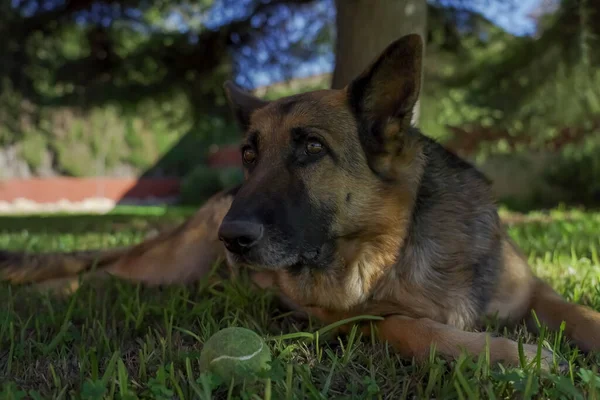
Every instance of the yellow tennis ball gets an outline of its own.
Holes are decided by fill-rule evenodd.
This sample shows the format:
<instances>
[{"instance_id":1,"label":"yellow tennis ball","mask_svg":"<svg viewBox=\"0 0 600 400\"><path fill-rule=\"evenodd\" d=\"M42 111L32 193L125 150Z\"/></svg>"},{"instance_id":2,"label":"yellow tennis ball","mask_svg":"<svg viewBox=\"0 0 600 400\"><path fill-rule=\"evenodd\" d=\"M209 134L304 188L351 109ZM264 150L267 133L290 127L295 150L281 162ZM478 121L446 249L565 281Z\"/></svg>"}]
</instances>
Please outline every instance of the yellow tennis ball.
<instances>
[{"instance_id":1,"label":"yellow tennis ball","mask_svg":"<svg viewBox=\"0 0 600 400\"><path fill-rule=\"evenodd\" d=\"M214 373L229 383L233 377L237 383L247 379L251 379L256 378L257 374L270 368L271 354L269 347L259 335L249 329L238 327L231 327L220 330L208 339L204 345L200 357L200 367L203 372L208 371Z\"/></svg>"}]
</instances>

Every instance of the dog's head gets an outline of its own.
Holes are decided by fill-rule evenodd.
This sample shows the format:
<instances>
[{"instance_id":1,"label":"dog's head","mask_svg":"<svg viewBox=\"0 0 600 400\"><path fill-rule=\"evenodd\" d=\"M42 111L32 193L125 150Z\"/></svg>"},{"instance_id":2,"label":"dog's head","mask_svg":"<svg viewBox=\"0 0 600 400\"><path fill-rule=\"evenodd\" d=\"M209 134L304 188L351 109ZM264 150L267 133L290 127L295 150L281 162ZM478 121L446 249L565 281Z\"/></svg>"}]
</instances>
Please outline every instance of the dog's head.
<instances>
[{"instance_id":1,"label":"dog's head","mask_svg":"<svg viewBox=\"0 0 600 400\"><path fill-rule=\"evenodd\" d=\"M418 151L416 142L411 139L410 122L419 91L421 78L422 42L419 35L407 35L394 42L360 75L342 90L326 90L304 93L269 102L256 98L227 81L225 88L229 103L244 133L241 154L245 171L245 179L219 229L219 237L225 244L230 262L258 268L292 271L306 267L324 269L338 260L349 260L362 243L396 231L406 217L404 199L414 198Z\"/></svg>"}]
</instances>

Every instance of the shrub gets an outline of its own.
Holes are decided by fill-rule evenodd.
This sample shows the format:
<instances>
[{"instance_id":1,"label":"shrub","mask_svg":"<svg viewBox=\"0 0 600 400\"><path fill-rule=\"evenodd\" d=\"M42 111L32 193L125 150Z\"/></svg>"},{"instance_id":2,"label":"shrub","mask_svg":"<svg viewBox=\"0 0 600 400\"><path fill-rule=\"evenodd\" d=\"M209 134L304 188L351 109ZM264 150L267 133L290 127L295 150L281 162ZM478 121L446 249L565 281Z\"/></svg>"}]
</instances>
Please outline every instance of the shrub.
<instances>
[{"instance_id":1,"label":"shrub","mask_svg":"<svg viewBox=\"0 0 600 400\"><path fill-rule=\"evenodd\" d=\"M213 195L222 190L229 189L242 181L243 177L242 171L237 168L227 168L221 169L208 167L204 165L196 167L188 174L182 180L180 192L180 200L183 205L198 205L204 202Z\"/></svg>"},{"instance_id":2,"label":"shrub","mask_svg":"<svg viewBox=\"0 0 600 400\"><path fill-rule=\"evenodd\" d=\"M580 205L592 207L597 207L600 203L600 181L598 178L600 175L600 159L597 154L600 154L600 141L591 139L584 146L575 146L568 148L560 154L548 168L544 177L548 182L561 188L566 193L566 197L563 201L567 204L572 205Z\"/></svg>"},{"instance_id":3,"label":"shrub","mask_svg":"<svg viewBox=\"0 0 600 400\"><path fill-rule=\"evenodd\" d=\"M41 167L45 155L47 151L47 140L42 134L35 132L30 132L25 134L20 146L20 155L32 170L35 171Z\"/></svg>"},{"instance_id":4,"label":"shrub","mask_svg":"<svg viewBox=\"0 0 600 400\"><path fill-rule=\"evenodd\" d=\"M243 181L244 176L243 175L243 171L239 168L232 167L230 168L224 168L220 170L219 177L221 184L223 189L228 189L233 187L239 184Z\"/></svg>"}]
</instances>

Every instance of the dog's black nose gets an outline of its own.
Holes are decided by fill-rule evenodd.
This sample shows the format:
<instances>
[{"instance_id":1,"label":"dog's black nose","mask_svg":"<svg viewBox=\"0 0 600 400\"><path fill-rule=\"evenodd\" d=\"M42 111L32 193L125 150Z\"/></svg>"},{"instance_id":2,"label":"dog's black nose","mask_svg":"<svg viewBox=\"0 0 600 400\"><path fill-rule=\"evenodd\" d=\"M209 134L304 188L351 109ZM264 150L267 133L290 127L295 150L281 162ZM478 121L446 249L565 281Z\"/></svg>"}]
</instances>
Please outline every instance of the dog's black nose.
<instances>
[{"instance_id":1,"label":"dog's black nose","mask_svg":"<svg viewBox=\"0 0 600 400\"><path fill-rule=\"evenodd\" d=\"M259 242L263 235L263 226L258 223L243 221L223 221L219 229L218 235L220 240L223 241L227 249L233 253L240 254L246 251Z\"/></svg>"}]
</instances>

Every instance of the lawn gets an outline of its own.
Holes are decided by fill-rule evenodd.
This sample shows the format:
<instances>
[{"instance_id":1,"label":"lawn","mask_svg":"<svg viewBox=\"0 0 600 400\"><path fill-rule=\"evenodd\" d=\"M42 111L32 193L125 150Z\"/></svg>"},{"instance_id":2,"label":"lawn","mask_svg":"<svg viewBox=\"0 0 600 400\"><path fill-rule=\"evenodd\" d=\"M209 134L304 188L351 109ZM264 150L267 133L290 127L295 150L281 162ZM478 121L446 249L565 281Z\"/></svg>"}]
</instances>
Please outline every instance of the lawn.
<instances>
[{"instance_id":1,"label":"lawn","mask_svg":"<svg viewBox=\"0 0 600 400\"><path fill-rule=\"evenodd\" d=\"M0 399L135 398L157 399L226 398L263 399L379 398L386 399L419 398L454 399L533 398L600 399L600 354L583 356L559 334L547 333L542 340L522 328L497 332L528 343L537 343L550 348L570 362L570 371L565 374L544 374L534 366L512 369L488 365L484 359L464 359L449 363L433 357L424 365L400 359L386 345L353 335L337 338L327 334L327 329L313 321L308 323L296 320L279 308L270 294L250 290L244 282L207 285L201 282L191 287L167 287L150 289L114 280L105 285L84 285L73 297L57 298L3 285L0 292ZM600 309L600 213L555 210L548 213L532 213L525 216L506 215L509 232L530 257L533 268L570 300ZM122 208L108 216L0 217L0 249L65 250L128 245L142 240L147 233L181 222L192 210L151 208L142 209ZM203 342L216 331L229 326L245 326L266 337L274 358L270 373L259 380L232 387L207 373L201 373L198 361Z\"/></svg>"}]
</instances>

